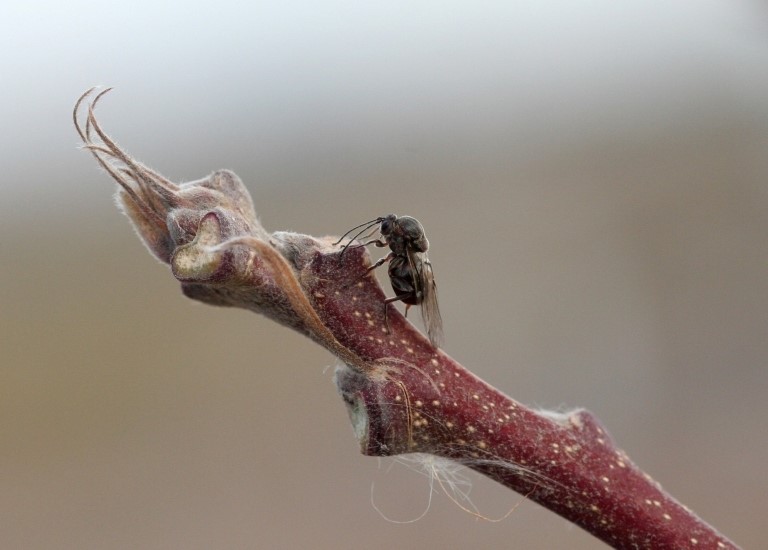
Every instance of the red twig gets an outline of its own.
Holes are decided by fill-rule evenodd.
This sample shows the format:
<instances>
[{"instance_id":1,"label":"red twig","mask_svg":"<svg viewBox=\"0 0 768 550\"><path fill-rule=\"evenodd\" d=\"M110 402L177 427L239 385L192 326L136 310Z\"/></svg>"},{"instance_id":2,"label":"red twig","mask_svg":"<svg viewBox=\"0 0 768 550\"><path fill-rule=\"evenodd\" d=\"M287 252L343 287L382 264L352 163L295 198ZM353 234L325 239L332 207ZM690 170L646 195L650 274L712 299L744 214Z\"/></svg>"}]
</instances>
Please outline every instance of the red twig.
<instances>
[{"instance_id":1,"label":"red twig","mask_svg":"<svg viewBox=\"0 0 768 550\"><path fill-rule=\"evenodd\" d=\"M188 297L211 304L248 308L305 334L331 351L344 362L336 371L336 383L346 404L363 453L376 456L421 452L449 458L472 468L538 502L617 548L736 548L734 544L670 496L619 449L598 420L586 410L557 413L530 410L484 382L434 346L392 307L389 312L389 331L384 324L384 293L372 275L365 274L370 262L364 248L349 249L341 260L333 239L281 232L268 234L258 222L249 193L235 174L223 170L199 181L176 185L129 157L102 130L92 110L103 92L89 104L84 128L79 121L79 108L91 89L78 100L73 118L85 145L120 186L119 201L150 251L169 266Z\"/></svg>"}]
</instances>

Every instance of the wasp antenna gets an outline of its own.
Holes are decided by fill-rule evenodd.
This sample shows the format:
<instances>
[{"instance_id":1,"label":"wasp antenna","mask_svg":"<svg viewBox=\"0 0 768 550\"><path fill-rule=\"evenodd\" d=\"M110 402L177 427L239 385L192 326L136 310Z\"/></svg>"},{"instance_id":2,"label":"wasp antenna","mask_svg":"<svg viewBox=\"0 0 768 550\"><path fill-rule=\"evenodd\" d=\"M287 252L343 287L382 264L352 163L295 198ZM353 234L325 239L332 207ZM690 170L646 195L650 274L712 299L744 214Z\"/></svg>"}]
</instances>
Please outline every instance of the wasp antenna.
<instances>
[{"instance_id":1,"label":"wasp antenna","mask_svg":"<svg viewBox=\"0 0 768 550\"><path fill-rule=\"evenodd\" d=\"M356 234L343 248L339 257L339 262L341 262L343 255L353 242L361 235L367 231L372 227L376 225L377 222L373 222L368 225L363 229ZM357 245L360 246L362 245Z\"/></svg>"},{"instance_id":2,"label":"wasp antenna","mask_svg":"<svg viewBox=\"0 0 768 550\"><path fill-rule=\"evenodd\" d=\"M333 245L338 245L348 234L361 227L366 226L366 228L357 235L362 233L366 230L371 226L377 223L379 223L385 219L380 217L373 220L368 221L358 225L352 228L342 235Z\"/></svg>"},{"instance_id":3,"label":"wasp antenna","mask_svg":"<svg viewBox=\"0 0 768 550\"><path fill-rule=\"evenodd\" d=\"M378 222L374 222L365 227L352 237L345 247L347 247L370 229L375 226L376 226ZM372 234L373 232L369 233L371 234L365 236L364 238L366 238Z\"/></svg>"},{"instance_id":4,"label":"wasp antenna","mask_svg":"<svg viewBox=\"0 0 768 550\"><path fill-rule=\"evenodd\" d=\"M361 235L367 231L372 227L384 220L385 219L380 217L376 219L357 226L343 235L336 244L338 244L345 236L355 229L364 226L354 237L350 238L349 242L344 246L339 256L338 260L339 264L343 259L343 255L353 242Z\"/></svg>"}]
</instances>

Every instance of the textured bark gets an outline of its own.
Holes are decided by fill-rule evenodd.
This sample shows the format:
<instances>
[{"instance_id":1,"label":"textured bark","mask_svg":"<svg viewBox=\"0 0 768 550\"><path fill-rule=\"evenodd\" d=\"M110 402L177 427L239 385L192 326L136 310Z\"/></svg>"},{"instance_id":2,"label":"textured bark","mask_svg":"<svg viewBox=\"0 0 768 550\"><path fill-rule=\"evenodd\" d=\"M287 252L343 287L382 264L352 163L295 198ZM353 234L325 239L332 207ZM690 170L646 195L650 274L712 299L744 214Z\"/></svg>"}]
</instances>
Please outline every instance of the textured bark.
<instances>
[{"instance_id":1,"label":"textured bark","mask_svg":"<svg viewBox=\"0 0 768 550\"><path fill-rule=\"evenodd\" d=\"M222 170L198 181L177 185L129 157L101 130L92 109L106 91L97 94L88 105L84 126L79 121L79 110L92 89L78 100L74 114L75 125L86 147L119 184L118 200L151 253L170 266L186 296L209 304L250 309L302 333L332 351L343 363L334 376L364 454L382 456L421 452L449 458L474 469L532 499L617 548L736 548L732 543L665 492L618 448L601 423L587 410L557 413L529 409L485 383L437 348L390 305L388 328L384 323L384 294L373 275L366 272L371 260L363 248L349 249L342 259L333 239L282 232L268 233L258 222L250 195L236 174Z\"/></svg>"}]
</instances>

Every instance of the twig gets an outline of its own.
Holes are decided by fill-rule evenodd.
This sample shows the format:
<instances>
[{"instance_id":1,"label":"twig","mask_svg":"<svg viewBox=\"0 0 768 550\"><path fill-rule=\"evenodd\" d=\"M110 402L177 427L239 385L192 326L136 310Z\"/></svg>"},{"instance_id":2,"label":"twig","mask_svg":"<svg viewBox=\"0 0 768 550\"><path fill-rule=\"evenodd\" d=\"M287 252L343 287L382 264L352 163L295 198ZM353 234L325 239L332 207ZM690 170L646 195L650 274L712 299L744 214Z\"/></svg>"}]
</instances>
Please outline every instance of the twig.
<instances>
[{"instance_id":1,"label":"twig","mask_svg":"<svg viewBox=\"0 0 768 550\"><path fill-rule=\"evenodd\" d=\"M283 232L267 233L258 220L249 194L237 175L223 169L195 182L177 185L131 158L102 130L93 111L107 89L95 96L88 106L85 127L80 123L79 110L93 89L78 99L73 116L77 130L87 149L120 186L118 200L144 242L157 259L169 264L185 295L208 304L246 308L299 331L331 351L344 362L334 375L364 455L383 456L420 452L449 458L476 470L543 505L616 548L680 549L691 548L733 548L737 547L668 494L619 449L600 422L586 410L556 413L528 409L483 381L435 347L400 314L390 311L388 327L384 325L383 290L366 270L371 263L364 248L350 248L341 260L333 239Z\"/></svg>"}]
</instances>

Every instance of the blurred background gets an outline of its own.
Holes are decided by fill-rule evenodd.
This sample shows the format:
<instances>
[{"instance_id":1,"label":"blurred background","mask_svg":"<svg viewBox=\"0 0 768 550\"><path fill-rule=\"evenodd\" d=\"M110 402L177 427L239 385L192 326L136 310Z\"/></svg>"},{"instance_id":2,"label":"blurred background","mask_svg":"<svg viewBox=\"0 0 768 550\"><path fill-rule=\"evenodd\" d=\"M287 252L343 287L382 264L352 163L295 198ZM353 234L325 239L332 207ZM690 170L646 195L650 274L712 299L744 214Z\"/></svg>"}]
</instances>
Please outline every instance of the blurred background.
<instances>
[{"instance_id":1,"label":"blurred background","mask_svg":"<svg viewBox=\"0 0 768 550\"><path fill-rule=\"evenodd\" d=\"M388 212L415 215L425 226L441 295L446 352L524 404L550 408L584 406L598 415L630 456L684 503L744 547L761 546L768 503L766 393L768 382L768 8L760 1L532 2L155 2L11 2L0 6L0 166L0 547L25 549L220 548L601 548L602 543L538 506L524 501L501 523L477 521L436 490L427 515L412 524L392 524L377 513L402 522L420 517L430 499L428 479L395 462L361 456L331 379L335 358L308 340L247 311L208 307L183 298L167 267L152 259L113 204L114 183L78 145L70 114L77 96L96 83L117 88L100 105L100 121L126 150L175 181L195 180L218 168L232 168L248 184L265 227L326 236ZM473 501L486 516L501 517L523 498L471 473Z\"/></svg>"}]
</instances>

